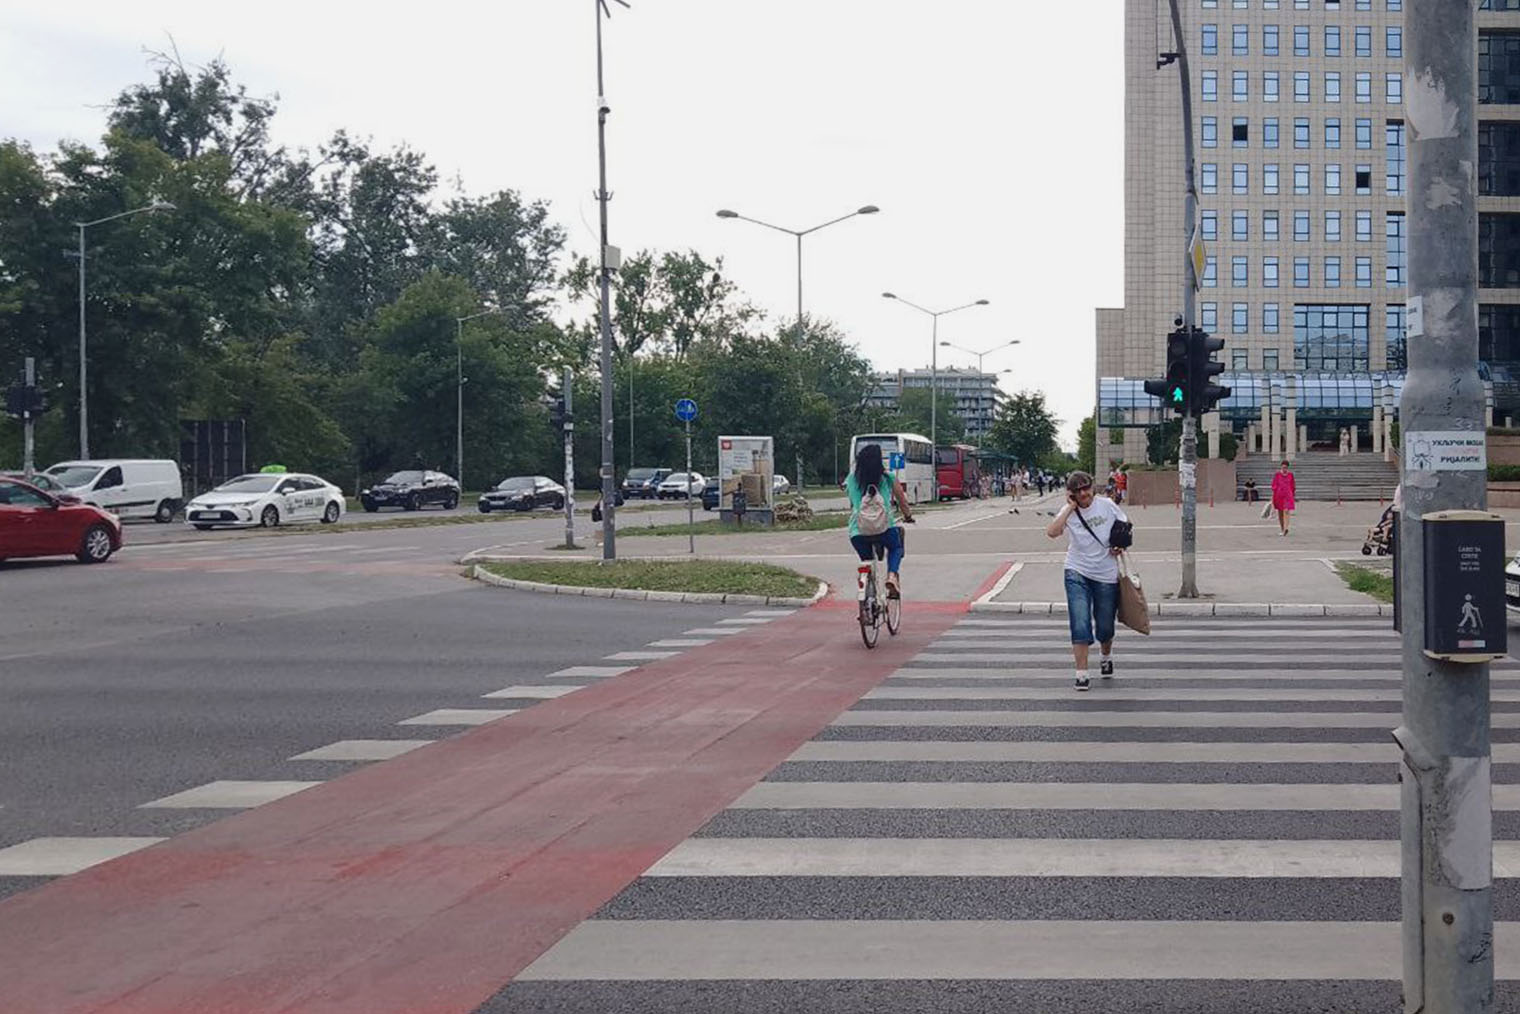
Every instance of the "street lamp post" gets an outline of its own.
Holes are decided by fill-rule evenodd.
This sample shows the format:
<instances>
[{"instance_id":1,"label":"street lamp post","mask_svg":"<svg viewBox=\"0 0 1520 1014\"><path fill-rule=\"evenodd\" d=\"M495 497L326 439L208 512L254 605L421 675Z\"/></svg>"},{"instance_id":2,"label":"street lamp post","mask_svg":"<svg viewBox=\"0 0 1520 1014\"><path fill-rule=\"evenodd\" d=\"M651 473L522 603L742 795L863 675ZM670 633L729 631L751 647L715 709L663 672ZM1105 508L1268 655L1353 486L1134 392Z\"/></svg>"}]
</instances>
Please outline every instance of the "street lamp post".
<instances>
[{"instance_id":1,"label":"street lamp post","mask_svg":"<svg viewBox=\"0 0 1520 1014\"><path fill-rule=\"evenodd\" d=\"M939 311L930 310L903 298L891 292L882 292L883 298L898 301L931 317L933 322L931 348L931 445L937 447L937 350L939 343L937 336L937 324L939 317L975 306L988 305L989 301L984 299Z\"/></svg>"},{"instance_id":2,"label":"street lamp post","mask_svg":"<svg viewBox=\"0 0 1520 1014\"><path fill-rule=\"evenodd\" d=\"M166 201L154 201L148 205L90 221L73 223L78 231L78 309L80 410L79 414L80 458L86 461L89 457L88 434L86 327L86 237L85 232L87 228L140 213L175 210L175 205Z\"/></svg>"},{"instance_id":3,"label":"street lamp post","mask_svg":"<svg viewBox=\"0 0 1520 1014\"><path fill-rule=\"evenodd\" d=\"M966 353L975 356L978 362L977 371L979 375L983 374L983 360L986 355L1014 345L1020 344L1020 340L1015 339L1003 342L984 351L975 351L948 341L939 341L938 346L952 348ZM981 446L983 434L990 426L990 420L978 430L978 446ZM998 370L999 374L1012 371L1006 370Z\"/></svg>"},{"instance_id":4,"label":"street lamp post","mask_svg":"<svg viewBox=\"0 0 1520 1014\"><path fill-rule=\"evenodd\" d=\"M462 390L465 379L462 373L462 329L463 323L480 317L499 312L494 309L486 309L476 313L456 318L456 455L455 478L459 483L461 492L464 488L462 468Z\"/></svg>"}]
</instances>

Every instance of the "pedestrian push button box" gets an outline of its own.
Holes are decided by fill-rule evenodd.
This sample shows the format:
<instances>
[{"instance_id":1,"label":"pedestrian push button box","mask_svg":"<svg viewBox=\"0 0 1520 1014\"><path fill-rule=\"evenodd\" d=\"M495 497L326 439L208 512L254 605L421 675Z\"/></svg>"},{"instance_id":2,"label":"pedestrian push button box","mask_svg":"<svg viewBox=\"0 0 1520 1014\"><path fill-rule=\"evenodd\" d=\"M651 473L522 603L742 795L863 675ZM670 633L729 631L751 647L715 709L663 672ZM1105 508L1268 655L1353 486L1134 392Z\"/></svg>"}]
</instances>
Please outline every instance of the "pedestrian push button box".
<instances>
[{"instance_id":1,"label":"pedestrian push button box","mask_svg":"<svg viewBox=\"0 0 1520 1014\"><path fill-rule=\"evenodd\" d=\"M1449 510L1422 514L1424 579L1425 635L1424 654L1432 658L1461 663L1479 663L1506 656L1507 650L1507 622L1504 592L1505 543L1503 518L1490 512L1474 510Z\"/></svg>"}]
</instances>

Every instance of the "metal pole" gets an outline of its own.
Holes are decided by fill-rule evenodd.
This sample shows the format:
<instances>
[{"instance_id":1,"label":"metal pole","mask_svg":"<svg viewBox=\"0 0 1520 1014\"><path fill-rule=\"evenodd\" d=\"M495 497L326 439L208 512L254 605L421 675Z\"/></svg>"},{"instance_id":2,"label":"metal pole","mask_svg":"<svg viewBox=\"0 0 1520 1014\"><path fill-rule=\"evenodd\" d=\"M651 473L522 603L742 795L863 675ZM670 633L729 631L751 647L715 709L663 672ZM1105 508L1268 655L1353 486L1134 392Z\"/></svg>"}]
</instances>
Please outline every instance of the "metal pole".
<instances>
[{"instance_id":1,"label":"metal pole","mask_svg":"<svg viewBox=\"0 0 1520 1014\"><path fill-rule=\"evenodd\" d=\"M686 496L688 512L689 553L694 554L694 514L691 493L692 444L691 439L691 422L688 418L685 423L686 457Z\"/></svg>"},{"instance_id":2,"label":"metal pole","mask_svg":"<svg viewBox=\"0 0 1520 1014\"><path fill-rule=\"evenodd\" d=\"M631 471L634 467L635 459L634 410L634 376L635 358L631 348L628 355L630 403L629 408L629 445L628 470Z\"/></svg>"},{"instance_id":3,"label":"metal pole","mask_svg":"<svg viewBox=\"0 0 1520 1014\"><path fill-rule=\"evenodd\" d=\"M603 510L603 560L616 560L614 439L610 307L610 278L607 260L608 246L608 202L605 127L609 109L605 97L603 68L602 25L602 0L593 0L596 26L598 108L599 207L600 211L600 356L601 486Z\"/></svg>"},{"instance_id":4,"label":"metal pole","mask_svg":"<svg viewBox=\"0 0 1520 1014\"><path fill-rule=\"evenodd\" d=\"M799 232L796 237L797 253L797 322L798 338L800 342L803 332L803 282L802 259L802 244L803 234Z\"/></svg>"},{"instance_id":5,"label":"metal pole","mask_svg":"<svg viewBox=\"0 0 1520 1014\"><path fill-rule=\"evenodd\" d=\"M572 419L573 371L566 367L563 372L563 391L565 418L563 427L565 495L564 501L565 523L565 546L566 550L576 548L574 538L574 444L574 425Z\"/></svg>"},{"instance_id":6,"label":"metal pole","mask_svg":"<svg viewBox=\"0 0 1520 1014\"><path fill-rule=\"evenodd\" d=\"M1191 327L1195 319L1195 280L1192 251L1197 215L1194 171L1194 141L1191 114L1192 107L1189 70L1178 0L1168 0L1179 69L1184 137L1184 181L1185 185L1183 254L1185 263L1182 305L1183 327ZM1199 598L1196 580L1196 478L1197 440L1193 417L1190 410L1183 416L1179 469L1179 481L1182 487L1181 559L1182 575L1178 598L1189 599Z\"/></svg>"},{"instance_id":7,"label":"metal pole","mask_svg":"<svg viewBox=\"0 0 1520 1014\"><path fill-rule=\"evenodd\" d=\"M937 333L937 324L939 313L931 314L932 323L931 354L931 455L937 446L937 350L938 346Z\"/></svg>"},{"instance_id":8,"label":"metal pole","mask_svg":"<svg viewBox=\"0 0 1520 1014\"><path fill-rule=\"evenodd\" d=\"M463 383L462 368L462 319L456 319L456 471L456 478L460 485L461 492L464 488L464 478L462 470L462 387Z\"/></svg>"},{"instance_id":9,"label":"metal pole","mask_svg":"<svg viewBox=\"0 0 1520 1014\"><path fill-rule=\"evenodd\" d=\"M1402 455L1403 509L1398 528L1399 597L1403 643L1403 727L1394 734L1404 751L1402 806L1404 974L1405 1010L1443 1014L1492 1010L1494 986L1489 665L1435 660L1422 653L1429 616L1424 615L1423 515L1436 510L1486 507L1486 471L1416 471L1407 452ZM1477 204L1473 166L1477 165L1474 4L1434 0L1408 0L1405 11L1405 121L1408 129L1409 305L1408 371L1399 410L1404 448L1429 431L1484 433L1485 391L1477 370Z\"/></svg>"},{"instance_id":10,"label":"metal pole","mask_svg":"<svg viewBox=\"0 0 1520 1014\"><path fill-rule=\"evenodd\" d=\"M35 464L34 459L34 417L30 409L30 399L36 384L35 361L34 357L25 357L24 362L23 384L28 399L28 408L23 413L23 474L28 481L33 477Z\"/></svg>"},{"instance_id":11,"label":"metal pole","mask_svg":"<svg viewBox=\"0 0 1520 1014\"><path fill-rule=\"evenodd\" d=\"M86 325L85 303L86 293L86 263L85 224L78 224L78 321L79 343L79 452L81 460L89 460L87 400Z\"/></svg>"}]
</instances>

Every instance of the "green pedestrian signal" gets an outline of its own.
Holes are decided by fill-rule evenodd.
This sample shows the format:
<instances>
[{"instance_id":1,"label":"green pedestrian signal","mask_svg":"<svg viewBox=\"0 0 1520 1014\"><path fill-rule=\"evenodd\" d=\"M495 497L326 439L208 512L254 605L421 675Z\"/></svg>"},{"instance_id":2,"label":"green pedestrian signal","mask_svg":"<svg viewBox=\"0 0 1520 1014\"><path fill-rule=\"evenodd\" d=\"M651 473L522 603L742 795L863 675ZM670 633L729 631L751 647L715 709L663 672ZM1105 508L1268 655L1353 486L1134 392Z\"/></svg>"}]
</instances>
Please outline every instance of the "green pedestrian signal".
<instances>
[{"instance_id":1,"label":"green pedestrian signal","mask_svg":"<svg viewBox=\"0 0 1520 1014\"><path fill-rule=\"evenodd\" d=\"M1183 389L1180 385L1172 385L1170 392L1170 400L1173 405L1180 406L1185 402L1185 393Z\"/></svg>"},{"instance_id":2,"label":"green pedestrian signal","mask_svg":"<svg viewBox=\"0 0 1520 1014\"><path fill-rule=\"evenodd\" d=\"M1187 332L1179 328L1167 335L1165 353L1165 378L1145 381L1143 387L1146 394L1161 399L1163 409L1175 412L1179 415L1186 414L1190 404L1189 344Z\"/></svg>"}]
</instances>

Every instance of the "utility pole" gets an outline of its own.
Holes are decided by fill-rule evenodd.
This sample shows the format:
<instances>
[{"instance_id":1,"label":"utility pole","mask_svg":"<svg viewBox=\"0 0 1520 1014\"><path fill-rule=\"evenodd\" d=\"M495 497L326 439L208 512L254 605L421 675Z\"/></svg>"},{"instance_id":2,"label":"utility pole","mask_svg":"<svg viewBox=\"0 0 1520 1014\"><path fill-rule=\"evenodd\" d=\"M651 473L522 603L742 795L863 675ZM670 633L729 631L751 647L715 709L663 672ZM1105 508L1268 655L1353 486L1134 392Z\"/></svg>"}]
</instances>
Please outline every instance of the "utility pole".
<instances>
[{"instance_id":1,"label":"utility pole","mask_svg":"<svg viewBox=\"0 0 1520 1014\"><path fill-rule=\"evenodd\" d=\"M564 502L565 524L565 549L569 550L577 548L574 540L574 431L572 398L573 390L573 371L568 367L563 370L563 394L564 416L563 429L564 451L564 477L565 495Z\"/></svg>"},{"instance_id":2,"label":"utility pole","mask_svg":"<svg viewBox=\"0 0 1520 1014\"><path fill-rule=\"evenodd\" d=\"M608 206L610 195L607 189L606 122L610 110L605 97L603 64L602 23L604 16L611 17L605 0L593 0L596 18L597 89L599 180L597 196L600 212L599 278L600 284L599 324L600 328L600 376L601 465L600 470L603 524L603 560L616 560L615 530L616 496L614 456L613 379L610 313L610 273L612 269L608 236ZM623 0L617 0L624 7L630 6Z\"/></svg>"},{"instance_id":3,"label":"utility pole","mask_svg":"<svg viewBox=\"0 0 1520 1014\"><path fill-rule=\"evenodd\" d=\"M31 357L25 357L24 364L23 384L28 393L28 403L23 415L23 473L27 481L31 479L35 470L34 451L34 436L35 414L30 396L36 386L35 359Z\"/></svg>"},{"instance_id":4,"label":"utility pole","mask_svg":"<svg viewBox=\"0 0 1520 1014\"><path fill-rule=\"evenodd\" d=\"M1189 68L1178 0L1169 0L1170 12L1176 52L1159 55L1158 69L1175 59L1179 66L1184 144L1184 277L1181 327L1190 330L1195 320L1195 297L1197 282L1193 252L1197 220L1196 203L1194 145ZM1196 581L1196 482L1197 438L1190 404L1182 419L1182 431L1179 461L1179 479L1182 489L1181 553L1182 575L1178 599L1195 599L1199 597Z\"/></svg>"},{"instance_id":5,"label":"utility pole","mask_svg":"<svg viewBox=\"0 0 1520 1014\"><path fill-rule=\"evenodd\" d=\"M1434 0L1405 0L1405 120L1408 132L1409 183L1407 202L1409 249L1407 375L1401 401L1403 510L1398 525L1399 616L1403 642L1403 726L1393 734L1401 746L1404 1010L1444 1014L1492 1010L1494 984L1491 797L1490 688L1488 663L1433 656L1426 651L1430 636L1451 623L1426 611L1430 581L1424 550L1433 512L1486 507L1485 393L1477 368L1477 208L1474 167L1477 163L1474 4ZM1443 457L1430 449L1454 442L1468 444L1469 455ZM1503 615L1483 620L1503 628Z\"/></svg>"}]
</instances>

